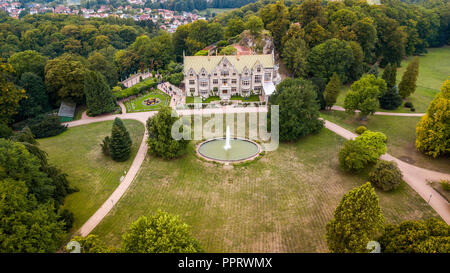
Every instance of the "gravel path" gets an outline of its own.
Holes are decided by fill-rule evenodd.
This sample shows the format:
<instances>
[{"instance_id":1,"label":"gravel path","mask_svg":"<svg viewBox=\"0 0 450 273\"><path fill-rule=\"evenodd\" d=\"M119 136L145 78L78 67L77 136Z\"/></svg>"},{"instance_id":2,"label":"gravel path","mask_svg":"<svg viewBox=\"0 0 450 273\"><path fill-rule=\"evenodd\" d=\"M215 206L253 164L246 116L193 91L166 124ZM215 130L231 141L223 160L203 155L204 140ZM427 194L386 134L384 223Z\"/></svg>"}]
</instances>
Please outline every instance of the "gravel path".
<instances>
[{"instance_id":1,"label":"gravel path","mask_svg":"<svg viewBox=\"0 0 450 273\"><path fill-rule=\"evenodd\" d=\"M424 115L426 113L402 113L384 112L375 112L374 115L394 116L403 116L416 117L420 117ZM332 106L331 110L341 111L345 111L345 109L343 107L339 106ZM354 111L357 112L361 112L358 110Z\"/></svg>"},{"instance_id":2,"label":"gravel path","mask_svg":"<svg viewBox=\"0 0 450 273\"><path fill-rule=\"evenodd\" d=\"M433 188L427 184L427 180L439 181L441 179L446 179L450 180L450 175L429 170L417 167L404 162L388 154L384 154L381 158L386 160L395 161L398 165L403 174L405 181L423 198L429 203L444 220L448 224L450 224L450 207L448 202L438 193ZM78 232L81 236L86 236L93 230L118 202L131 184L134 179L144 160L148 148L146 142L147 132L145 129L145 133L138 151L126 175L120 184L112 194L92 216L83 225ZM83 113L82 119L65 123L70 127L78 126L103 121L113 120L117 117L124 119L132 119L137 120L145 125L148 118L156 114L156 111L133 113L127 113L124 110L122 114L115 115L107 114L94 117L90 117ZM177 111L179 115L226 113L267 112L266 107L251 107L241 108L223 107L215 109L201 109L179 110ZM347 139L351 139L357 136L357 135L331 122L325 120L325 127L339 135ZM123 103L119 103L123 110L124 108ZM397 114L401 115L401 113L388 113L391 114Z\"/></svg>"},{"instance_id":3,"label":"gravel path","mask_svg":"<svg viewBox=\"0 0 450 273\"><path fill-rule=\"evenodd\" d=\"M384 154L379 158L389 161L395 161L402 172L404 181L408 183L424 200L428 202L433 209L440 215L447 224L450 224L450 205L444 198L427 183L427 181L439 181L442 179L450 180L450 174L441 173L414 166L398 159L388 154ZM330 130L347 139L352 139L358 136L357 135L332 122L325 120L325 127Z\"/></svg>"}]
</instances>

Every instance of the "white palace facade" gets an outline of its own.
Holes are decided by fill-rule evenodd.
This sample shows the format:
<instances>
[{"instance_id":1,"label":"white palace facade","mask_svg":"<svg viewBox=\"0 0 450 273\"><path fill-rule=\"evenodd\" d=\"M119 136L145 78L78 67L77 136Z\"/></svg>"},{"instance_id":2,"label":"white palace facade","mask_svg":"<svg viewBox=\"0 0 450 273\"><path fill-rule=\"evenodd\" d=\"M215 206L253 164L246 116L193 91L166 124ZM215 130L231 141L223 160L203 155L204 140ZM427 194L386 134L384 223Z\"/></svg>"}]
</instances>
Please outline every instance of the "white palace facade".
<instances>
[{"instance_id":1,"label":"white palace facade","mask_svg":"<svg viewBox=\"0 0 450 273\"><path fill-rule=\"evenodd\" d=\"M226 100L231 98L231 96L240 96L247 97L251 95L256 95L269 96L274 92L275 86L280 80L278 72L278 68L275 64L273 52L272 54L249 55L201 56L184 56L184 68L183 72L184 76L185 92L186 96L200 96L204 98L211 96L218 96L222 99Z\"/></svg>"}]
</instances>

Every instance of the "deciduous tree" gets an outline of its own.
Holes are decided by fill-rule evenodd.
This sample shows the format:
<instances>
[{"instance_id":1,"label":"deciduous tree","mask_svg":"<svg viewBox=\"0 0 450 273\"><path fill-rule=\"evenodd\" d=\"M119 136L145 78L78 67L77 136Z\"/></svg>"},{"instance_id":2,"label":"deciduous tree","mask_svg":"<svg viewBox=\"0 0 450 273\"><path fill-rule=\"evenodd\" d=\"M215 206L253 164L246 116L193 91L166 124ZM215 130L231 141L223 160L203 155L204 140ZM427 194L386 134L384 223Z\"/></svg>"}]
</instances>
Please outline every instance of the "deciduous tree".
<instances>
[{"instance_id":1,"label":"deciduous tree","mask_svg":"<svg viewBox=\"0 0 450 273\"><path fill-rule=\"evenodd\" d=\"M123 251L129 253L192 253L201 252L202 250L196 239L191 236L189 232L189 226L183 222L179 217L158 210L155 215L147 216L141 216L139 219L132 223L129 229L123 237L122 243Z\"/></svg>"},{"instance_id":2,"label":"deciduous tree","mask_svg":"<svg viewBox=\"0 0 450 273\"><path fill-rule=\"evenodd\" d=\"M24 119L37 116L39 114L49 111L51 108L49 104L48 97L43 80L38 76L31 72L26 72L22 74L22 75L18 84L26 91L27 98L20 101L20 106L18 112L19 119Z\"/></svg>"},{"instance_id":3,"label":"deciduous tree","mask_svg":"<svg viewBox=\"0 0 450 273\"><path fill-rule=\"evenodd\" d=\"M255 36L258 36L264 28L264 24L261 18L257 16L253 15L252 15L250 16L249 16L246 23L245 24L245 29L251 30L250 31L250 33Z\"/></svg>"},{"instance_id":4,"label":"deciduous tree","mask_svg":"<svg viewBox=\"0 0 450 273\"><path fill-rule=\"evenodd\" d=\"M438 93L430 104L425 115L421 119L416 128L416 140L415 144L417 149L422 152L435 158L441 156L450 154L450 80L446 80L441 88L440 92Z\"/></svg>"},{"instance_id":5,"label":"deciduous tree","mask_svg":"<svg viewBox=\"0 0 450 273\"><path fill-rule=\"evenodd\" d=\"M294 77L302 77L306 76L307 70L307 61L309 53L309 50L304 40L300 38L292 38L287 40L284 46L282 54L284 64L291 70Z\"/></svg>"},{"instance_id":6,"label":"deciduous tree","mask_svg":"<svg viewBox=\"0 0 450 273\"><path fill-rule=\"evenodd\" d=\"M337 73L343 84L346 83L351 79L350 73L355 61L352 48L348 42L335 39L330 39L323 43L312 48L311 52L308 59L308 71L314 76L329 79L333 73Z\"/></svg>"},{"instance_id":7,"label":"deciduous tree","mask_svg":"<svg viewBox=\"0 0 450 273\"><path fill-rule=\"evenodd\" d=\"M18 113L19 104L21 100L26 98L25 90L17 88L14 83L10 79L13 72L12 65L2 62L0 57L0 118L0 122L6 123L10 121L12 116Z\"/></svg>"},{"instance_id":8,"label":"deciduous tree","mask_svg":"<svg viewBox=\"0 0 450 273\"><path fill-rule=\"evenodd\" d=\"M28 189L24 182L20 180L14 180L10 178L0 178L0 213L2 221L0 221L0 252L7 253L50 253L54 252L60 247L63 238L65 234L64 229L64 222L58 220L58 216L50 203L43 203L39 204L33 194L29 194Z\"/></svg>"},{"instance_id":9,"label":"deciduous tree","mask_svg":"<svg viewBox=\"0 0 450 273\"><path fill-rule=\"evenodd\" d=\"M388 224L385 228L383 235L377 240L381 243L382 252L389 253L448 253L450 242L450 226L441 220L431 218L426 220L406 221L399 224Z\"/></svg>"},{"instance_id":10,"label":"deciduous tree","mask_svg":"<svg viewBox=\"0 0 450 273\"><path fill-rule=\"evenodd\" d=\"M363 77L359 80L353 83L350 90L345 97L344 106L347 112L353 113L357 110L360 110L362 118L364 118L371 114L375 112L379 105L378 99L386 90L386 84L383 79L378 79L374 76L369 74Z\"/></svg>"},{"instance_id":11,"label":"deciduous tree","mask_svg":"<svg viewBox=\"0 0 450 273\"><path fill-rule=\"evenodd\" d=\"M172 127L175 122L180 118L176 117L173 117L171 113L171 108L167 107L162 107L156 115L152 117L147 120L147 127L149 134L149 136L147 141L149 148L150 153L162 158L166 159L170 159L178 157L185 153L189 141L184 139L177 140L172 137Z\"/></svg>"},{"instance_id":12,"label":"deciduous tree","mask_svg":"<svg viewBox=\"0 0 450 273\"><path fill-rule=\"evenodd\" d=\"M31 72L43 79L44 77L44 69L47 59L39 53L33 50L24 50L26 51L19 52L12 55L8 60L8 61L14 69L16 77L20 78L23 73L27 72Z\"/></svg>"},{"instance_id":13,"label":"deciduous tree","mask_svg":"<svg viewBox=\"0 0 450 273\"><path fill-rule=\"evenodd\" d=\"M82 59L81 58L71 54L65 54L47 62L45 69L45 82L52 104L57 105L61 101L67 99L80 103L84 102L84 80L86 69Z\"/></svg>"},{"instance_id":14,"label":"deciduous tree","mask_svg":"<svg viewBox=\"0 0 450 273\"><path fill-rule=\"evenodd\" d=\"M323 126L323 121L319 120L319 105L316 100L317 95L311 82L307 80L300 78L295 79L287 78L277 86L275 91L270 98L270 103L279 106L279 136L281 141L295 141L304 136L315 133L321 130ZM270 120L271 111L270 114L268 118Z\"/></svg>"}]
</instances>

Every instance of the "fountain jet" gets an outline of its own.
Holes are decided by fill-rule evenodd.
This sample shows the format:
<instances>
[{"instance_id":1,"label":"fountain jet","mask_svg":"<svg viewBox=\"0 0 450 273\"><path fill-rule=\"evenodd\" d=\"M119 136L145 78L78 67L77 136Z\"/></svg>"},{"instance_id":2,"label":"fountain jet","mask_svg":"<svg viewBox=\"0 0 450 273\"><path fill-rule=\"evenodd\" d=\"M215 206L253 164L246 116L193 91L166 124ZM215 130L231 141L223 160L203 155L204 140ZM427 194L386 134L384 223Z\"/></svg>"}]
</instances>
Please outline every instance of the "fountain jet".
<instances>
[{"instance_id":1,"label":"fountain jet","mask_svg":"<svg viewBox=\"0 0 450 273\"><path fill-rule=\"evenodd\" d=\"M225 149L223 150L227 150L231 149L230 138L231 137L230 128L228 125L226 128L226 139L225 144L223 148Z\"/></svg>"}]
</instances>

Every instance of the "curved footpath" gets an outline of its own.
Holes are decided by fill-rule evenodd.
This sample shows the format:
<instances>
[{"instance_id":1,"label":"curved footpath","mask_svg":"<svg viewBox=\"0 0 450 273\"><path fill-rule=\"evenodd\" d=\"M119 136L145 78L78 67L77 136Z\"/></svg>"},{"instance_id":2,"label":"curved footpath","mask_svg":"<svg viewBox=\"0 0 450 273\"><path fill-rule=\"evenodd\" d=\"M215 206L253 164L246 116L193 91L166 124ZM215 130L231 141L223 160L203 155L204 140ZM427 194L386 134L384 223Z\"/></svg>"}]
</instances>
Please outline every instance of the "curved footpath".
<instances>
[{"instance_id":1,"label":"curved footpath","mask_svg":"<svg viewBox=\"0 0 450 273\"><path fill-rule=\"evenodd\" d=\"M450 224L450 206L448 202L427 183L427 180L438 181L442 179L450 180L450 174L443 173L432 171L411 165L400 160L388 154L385 154L380 157L385 160L395 161L402 172L404 180L425 200L429 203L432 208L442 217L447 224ZM125 177L116 189L111 195L93 215L83 225L78 232L81 236L86 236L93 230L118 202L131 184L134 179L144 160L148 148L146 141L148 134L146 130L138 151ZM64 123L71 127L104 121L113 120L117 117L124 119L132 119L137 120L145 125L148 118L155 115L157 111L133 113L127 113L123 103L119 103L122 109L122 114L113 115L109 114L94 117L90 117L83 113L81 120ZM179 115L196 115L220 113L236 113L265 112L268 110L264 107L253 107L239 108L224 107L213 109L199 109L177 110ZM325 120L325 127L339 135L347 139L355 138L357 135L329 121ZM391 113L387 114L401 116L422 115L424 114Z\"/></svg>"},{"instance_id":2,"label":"curved footpath","mask_svg":"<svg viewBox=\"0 0 450 273\"><path fill-rule=\"evenodd\" d=\"M442 179L450 180L450 174L441 173L429 170L412 165L398 159L388 154L384 154L380 158L384 160L396 162L403 175L403 179L438 213L447 224L450 224L450 204L436 191L428 184L428 181L439 181ZM347 139L352 139L359 136L330 121L325 120L325 127L330 130Z\"/></svg>"},{"instance_id":3,"label":"curved footpath","mask_svg":"<svg viewBox=\"0 0 450 273\"><path fill-rule=\"evenodd\" d=\"M374 115L394 116L401 116L416 117L420 117L424 115L426 113L403 113L385 112L375 112ZM343 107L339 106L333 106L332 105L331 110L341 111L345 111L345 109ZM358 110L354 111L357 112L361 112Z\"/></svg>"}]
</instances>

